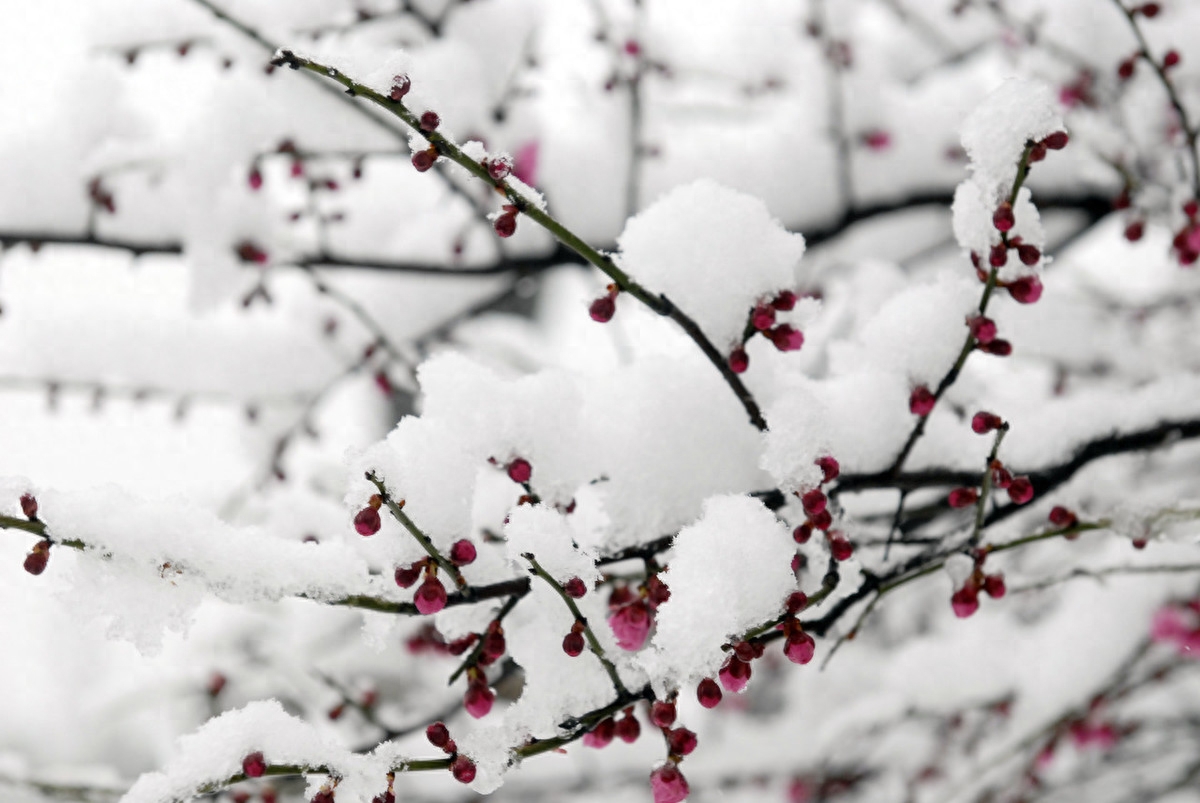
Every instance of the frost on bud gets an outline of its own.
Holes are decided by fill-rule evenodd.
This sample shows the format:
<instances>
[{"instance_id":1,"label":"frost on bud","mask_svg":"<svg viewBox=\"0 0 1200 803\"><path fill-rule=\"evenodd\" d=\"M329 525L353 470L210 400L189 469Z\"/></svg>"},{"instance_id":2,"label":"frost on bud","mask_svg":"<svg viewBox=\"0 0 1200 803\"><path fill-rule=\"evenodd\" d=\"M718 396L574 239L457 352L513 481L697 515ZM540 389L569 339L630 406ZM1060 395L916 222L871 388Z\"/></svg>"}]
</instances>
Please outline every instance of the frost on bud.
<instances>
[{"instance_id":1,"label":"frost on bud","mask_svg":"<svg viewBox=\"0 0 1200 803\"><path fill-rule=\"evenodd\" d=\"M995 211L993 215L993 224L996 229L1001 232L1007 232L1011 230L1015 224L1015 219L1012 206L1009 202L1005 201Z\"/></svg>"},{"instance_id":2,"label":"frost on bud","mask_svg":"<svg viewBox=\"0 0 1200 803\"><path fill-rule=\"evenodd\" d=\"M531 464L523 458L516 458L508 464L506 471L510 479L515 482L521 484L529 482L531 478L532 470Z\"/></svg>"},{"instance_id":3,"label":"frost on bud","mask_svg":"<svg viewBox=\"0 0 1200 803\"><path fill-rule=\"evenodd\" d=\"M1020 476L1013 479L1007 490L1009 497L1015 504L1022 505L1027 503L1033 499L1034 491L1032 484L1028 477L1024 476Z\"/></svg>"},{"instance_id":4,"label":"frost on bud","mask_svg":"<svg viewBox=\"0 0 1200 803\"><path fill-rule=\"evenodd\" d=\"M964 487L953 490L948 497L948 504L953 508L964 508L975 504L979 498L977 489Z\"/></svg>"},{"instance_id":5,"label":"frost on bud","mask_svg":"<svg viewBox=\"0 0 1200 803\"><path fill-rule=\"evenodd\" d=\"M817 466L823 471L823 482L829 482L837 478L840 473L840 465L834 457L826 455L819 458L815 461Z\"/></svg>"},{"instance_id":6,"label":"frost on bud","mask_svg":"<svg viewBox=\"0 0 1200 803\"><path fill-rule=\"evenodd\" d=\"M974 587L969 584L954 593L951 598L952 609L955 615L959 618L967 618L976 612L979 606L978 593Z\"/></svg>"},{"instance_id":7,"label":"frost on bud","mask_svg":"<svg viewBox=\"0 0 1200 803\"><path fill-rule=\"evenodd\" d=\"M615 721L610 717L603 720L584 736L582 740L584 745L592 748L599 749L607 746L612 740L615 734Z\"/></svg>"},{"instance_id":8,"label":"frost on bud","mask_svg":"<svg viewBox=\"0 0 1200 803\"><path fill-rule=\"evenodd\" d=\"M689 729L681 727L670 730L667 736L669 753L672 755L682 757L686 756L693 752L697 746L698 740L696 734Z\"/></svg>"},{"instance_id":9,"label":"frost on bud","mask_svg":"<svg viewBox=\"0 0 1200 803\"><path fill-rule=\"evenodd\" d=\"M722 686L728 691L738 693L745 689L752 674L752 668L750 664L732 655L719 672L719 678Z\"/></svg>"},{"instance_id":10,"label":"frost on bud","mask_svg":"<svg viewBox=\"0 0 1200 803\"><path fill-rule=\"evenodd\" d=\"M980 411L973 416L971 425L974 432L981 435L999 429L1003 424L1003 420L998 416L992 413L984 411Z\"/></svg>"},{"instance_id":11,"label":"frost on bud","mask_svg":"<svg viewBox=\"0 0 1200 803\"><path fill-rule=\"evenodd\" d=\"M664 728L668 728L676 721L677 713L675 704L671 702L656 701L651 705L650 714L651 722L657 727Z\"/></svg>"},{"instance_id":12,"label":"frost on bud","mask_svg":"<svg viewBox=\"0 0 1200 803\"><path fill-rule=\"evenodd\" d=\"M422 131L431 132L437 129L440 124L440 116L435 112L430 110L422 113L419 119L419 125Z\"/></svg>"},{"instance_id":13,"label":"frost on bud","mask_svg":"<svg viewBox=\"0 0 1200 803\"><path fill-rule=\"evenodd\" d=\"M477 719L484 717L491 711L496 694L484 683L472 683L468 688L464 698L464 708L471 716Z\"/></svg>"},{"instance_id":14,"label":"frost on bud","mask_svg":"<svg viewBox=\"0 0 1200 803\"><path fill-rule=\"evenodd\" d=\"M926 385L922 385L913 389L910 395L909 406L912 414L922 417L928 416L932 411L936 403L936 398Z\"/></svg>"},{"instance_id":15,"label":"frost on bud","mask_svg":"<svg viewBox=\"0 0 1200 803\"><path fill-rule=\"evenodd\" d=\"M381 519L378 510L369 506L360 510L354 517L354 526L359 535L366 536L371 536L378 532L381 526Z\"/></svg>"},{"instance_id":16,"label":"frost on bud","mask_svg":"<svg viewBox=\"0 0 1200 803\"><path fill-rule=\"evenodd\" d=\"M462 784L469 784L474 780L476 775L476 766L470 759L465 756L460 755L455 758L450 767L453 777Z\"/></svg>"},{"instance_id":17,"label":"frost on bud","mask_svg":"<svg viewBox=\"0 0 1200 803\"><path fill-rule=\"evenodd\" d=\"M748 369L749 363L749 358L743 347L736 347L730 354L728 361L730 369L736 374L742 374Z\"/></svg>"},{"instance_id":18,"label":"frost on bud","mask_svg":"<svg viewBox=\"0 0 1200 803\"><path fill-rule=\"evenodd\" d=\"M674 762L669 762L651 772L650 781L654 803L680 803L688 797L690 791L687 781Z\"/></svg>"},{"instance_id":19,"label":"frost on bud","mask_svg":"<svg viewBox=\"0 0 1200 803\"><path fill-rule=\"evenodd\" d=\"M466 539L460 539L454 543L451 547L449 555L451 561L457 566L463 566L468 565L474 562L477 556L477 550L474 544L470 541Z\"/></svg>"},{"instance_id":20,"label":"frost on bud","mask_svg":"<svg viewBox=\"0 0 1200 803\"><path fill-rule=\"evenodd\" d=\"M389 92L389 97L392 101L399 102L407 95L411 88L411 79L405 74L394 75L392 85Z\"/></svg>"},{"instance_id":21,"label":"frost on bud","mask_svg":"<svg viewBox=\"0 0 1200 803\"><path fill-rule=\"evenodd\" d=\"M437 577L429 575L418 589L414 596L414 602L419 612L424 615L436 613L445 607L447 600L447 593L441 582Z\"/></svg>"},{"instance_id":22,"label":"frost on bud","mask_svg":"<svg viewBox=\"0 0 1200 803\"><path fill-rule=\"evenodd\" d=\"M46 568L48 563L49 552L51 544L49 541L43 540L35 544L26 557L23 564L25 571L32 575L36 576L42 574Z\"/></svg>"},{"instance_id":23,"label":"frost on bud","mask_svg":"<svg viewBox=\"0 0 1200 803\"><path fill-rule=\"evenodd\" d=\"M804 341L803 333L788 324L783 324L778 326L766 333L770 338L777 349L784 352L800 350L802 348Z\"/></svg>"},{"instance_id":24,"label":"frost on bud","mask_svg":"<svg viewBox=\"0 0 1200 803\"><path fill-rule=\"evenodd\" d=\"M720 702L723 696L720 688L716 682L710 678L705 678L698 683L697 690L697 698L700 704L705 708L710 709L716 707Z\"/></svg>"},{"instance_id":25,"label":"frost on bud","mask_svg":"<svg viewBox=\"0 0 1200 803\"><path fill-rule=\"evenodd\" d=\"M38 503L35 497L31 494L25 493L20 498L20 504L22 512L28 519L33 520L37 519L38 509Z\"/></svg>"},{"instance_id":26,"label":"frost on bud","mask_svg":"<svg viewBox=\"0 0 1200 803\"><path fill-rule=\"evenodd\" d=\"M967 325L972 336L979 342L985 344L992 342L995 338L997 333L997 328L995 322L985 316L977 315L967 319Z\"/></svg>"},{"instance_id":27,"label":"frost on bud","mask_svg":"<svg viewBox=\"0 0 1200 803\"><path fill-rule=\"evenodd\" d=\"M584 636L580 632L571 631L564 637L562 645L564 652L571 657L576 657L583 653L585 643Z\"/></svg>"},{"instance_id":28,"label":"frost on bud","mask_svg":"<svg viewBox=\"0 0 1200 803\"><path fill-rule=\"evenodd\" d=\"M1007 288L1011 297L1019 303L1030 304L1037 302L1042 294L1043 286L1039 278L1035 276L1025 276L1010 283Z\"/></svg>"},{"instance_id":29,"label":"frost on bud","mask_svg":"<svg viewBox=\"0 0 1200 803\"><path fill-rule=\"evenodd\" d=\"M517 226L517 218L515 212L505 212L497 216L493 221L493 228L497 235L502 238L509 238L515 233Z\"/></svg>"},{"instance_id":30,"label":"frost on bud","mask_svg":"<svg viewBox=\"0 0 1200 803\"><path fill-rule=\"evenodd\" d=\"M250 778L256 778L261 777L265 774L267 767L263 752L253 752L244 758L242 764L243 773Z\"/></svg>"},{"instance_id":31,"label":"frost on bud","mask_svg":"<svg viewBox=\"0 0 1200 803\"><path fill-rule=\"evenodd\" d=\"M1050 523L1060 528L1071 527L1077 523L1077 518L1076 514L1067 508L1062 506L1055 506L1051 510L1048 516Z\"/></svg>"},{"instance_id":32,"label":"frost on bud","mask_svg":"<svg viewBox=\"0 0 1200 803\"><path fill-rule=\"evenodd\" d=\"M485 166L489 175L494 181L498 182L502 181L512 173L513 163L511 157L504 155L500 155L492 158L486 161Z\"/></svg>"}]
</instances>

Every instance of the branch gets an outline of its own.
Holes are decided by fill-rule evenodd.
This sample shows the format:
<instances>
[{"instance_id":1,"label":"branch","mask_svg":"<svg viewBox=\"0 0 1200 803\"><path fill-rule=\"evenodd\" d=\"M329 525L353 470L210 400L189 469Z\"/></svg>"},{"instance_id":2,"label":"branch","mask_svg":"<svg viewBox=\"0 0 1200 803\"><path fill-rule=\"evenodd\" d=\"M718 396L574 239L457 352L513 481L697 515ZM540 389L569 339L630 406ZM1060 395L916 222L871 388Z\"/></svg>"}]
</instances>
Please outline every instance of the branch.
<instances>
[{"instance_id":1,"label":"branch","mask_svg":"<svg viewBox=\"0 0 1200 803\"><path fill-rule=\"evenodd\" d=\"M503 195L512 206L545 229L561 243L575 252L610 278L623 290L653 311L675 321L701 350L722 376L743 406L752 424L761 431L766 431L766 423L755 400L738 375L732 371L725 359L693 320L665 296L654 294L623 271L607 256L588 244L576 234L530 201L507 180L496 181L490 176L486 167L465 155L458 146L436 131L424 131L417 116L404 105L354 80L335 68L299 56L288 50L280 50L273 63L307 71L330 79L345 87L353 96L360 96L389 111L425 137L436 151Z\"/></svg>"}]
</instances>

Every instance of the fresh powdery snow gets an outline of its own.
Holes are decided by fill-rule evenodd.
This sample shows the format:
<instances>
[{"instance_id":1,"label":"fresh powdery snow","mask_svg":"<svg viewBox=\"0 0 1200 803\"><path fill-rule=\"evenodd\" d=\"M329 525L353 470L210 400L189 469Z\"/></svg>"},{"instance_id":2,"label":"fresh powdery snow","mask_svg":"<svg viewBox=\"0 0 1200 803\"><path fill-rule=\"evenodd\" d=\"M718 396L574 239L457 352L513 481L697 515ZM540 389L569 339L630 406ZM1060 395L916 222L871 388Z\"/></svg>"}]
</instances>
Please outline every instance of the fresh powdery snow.
<instances>
[{"instance_id":1,"label":"fresh powdery snow","mask_svg":"<svg viewBox=\"0 0 1200 803\"><path fill-rule=\"evenodd\" d=\"M517 507L510 512L505 529L507 555L512 565L520 571L525 571L530 565L523 555L532 554L540 566L560 584L578 576L590 587L601 578L595 564L596 556L589 551L580 550L576 544L571 518L542 505Z\"/></svg>"},{"instance_id":2,"label":"fresh powdery snow","mask_svg":"<svg viewBox=\"0 0 1200 803\"><path fill-rule=\"evenodd\" d=\"M1038 80L1011 78L991 93L965 120L962 127L962 143L968 155L973 178L986 188L1010 187L1015 177L1022 152L1028 141L1038 141L1055 132L1064 130L1064 125L1054 93L1049 86Z\"/></svg>"},{"instance_id":3,"label":"fresh powdery snow","mask_svg":"<svg viewBox=\"0 0 1200 803\"><path fill-rule=\"evenodd\" d=\"M337 800L341 803L367 803L374 795L386 790L386 776L392 765L390 758L356 754L346 747L322 737L310 723L286 713L278 701L255 701L240 709L227 712L210 720L193 734L181 738L175 754L163 771L143 774L121 799L121 803L165 803L192 799L206 785L220 782L242 771L243 758L255 752L261 752L266 763L318 768L339 774Z\"/></svg>"},{"instance_id":4,"label":"fresh powdery snow","mask_svg":"<svg viewBox=\"0 0 1200 803\"><path fill-rule=\"evenodd\" d=\"M616 257L618 264L653 293L663 294L694 319L719 349L727 351L739 342L751 308L795 283L794 270L805 250L804 237L787 231L770 213L763 201L704 179L672 190L630 221L618 240L619 252Z\"/></svg>"},{"instance_id":5,"label":"fresh powdery snow","mask_svg":"<svg viewBox=\"0 0 1200 803\"><path fill-rule=\"evenodd\" d=\"M715 676L726 656L721 646L779 613L788 594L795 590L795 578L790 568L795 546L786 527L757 500L744 496L721 496L706 500L700 521L682 529L674 539L674 551L665 578L672 592L669 600L659 607L652 647L640 657L659 697L705 677Z\"/></svg>"}]
</instances>

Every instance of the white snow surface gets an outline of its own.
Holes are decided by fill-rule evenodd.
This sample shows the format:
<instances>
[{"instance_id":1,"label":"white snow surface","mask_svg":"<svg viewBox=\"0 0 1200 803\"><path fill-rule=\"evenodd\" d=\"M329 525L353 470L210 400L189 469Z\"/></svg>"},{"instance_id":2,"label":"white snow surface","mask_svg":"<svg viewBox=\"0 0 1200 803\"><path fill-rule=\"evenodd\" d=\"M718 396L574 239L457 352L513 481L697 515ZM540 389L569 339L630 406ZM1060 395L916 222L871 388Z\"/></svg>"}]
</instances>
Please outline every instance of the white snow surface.
<instances>
[{"instance_id":1,"label":"white snow surface","mask_svg":"<svg viewBox=\"0 0 1200 803\"><path fill-rule=\"evenodd\" d=\"M704 179L673 189L627 223L618 241L617 263L652 292L665 295L693 319L721 351L728 351L738 342L752 307L794 284L793 271L805 251L803 236L786 231L759 199Z\"/></svg>"},{"instance_id":2,"label":"white snow surface","mask_svg":"<svg viewBox=\"0 0 1200 803\"><path fill-rule=\"evenodd\" d=\"M658 695L693 684L705 676L715 676L726 656L722 645L778 614L796 582L789 566L795 549L788 528L757 500L744 496L719 496L706 500L700 520L678 532L665 578L672 597L658 609L656 629L651 646L640 657Z\"/></svg>"}]
</instances>

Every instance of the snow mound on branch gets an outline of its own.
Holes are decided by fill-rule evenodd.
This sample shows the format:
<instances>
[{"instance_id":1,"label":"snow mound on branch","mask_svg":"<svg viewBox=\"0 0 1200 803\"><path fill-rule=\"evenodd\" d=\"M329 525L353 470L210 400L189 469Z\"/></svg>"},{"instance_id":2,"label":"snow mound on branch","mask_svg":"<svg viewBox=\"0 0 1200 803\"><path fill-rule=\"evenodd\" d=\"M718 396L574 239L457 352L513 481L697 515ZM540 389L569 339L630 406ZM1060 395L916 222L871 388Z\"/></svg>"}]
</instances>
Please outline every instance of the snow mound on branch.
<instances>
[{"instance_id":1,"label":"snow mound on branch","mask_svg":"<svg viewBox=\"0 0 1200 803\"><path fill-rule=\"evenodd\" d=\"M797 382L767 408L766 416L770 430L764 435L766 444L761 460L761 466L770 473L779 487L786 492L811 489L818 486L823 478L823 472L814 461L830 452L827 436L829 429L829 414L824 403Z\"/></svg>"},{"instance_id":2,"label":"snow mound on branch","mask_svg":"<svg viewBox=\"0 0 1200 803\"><path fill-rule=\"evenodd\" d=\"M1041 81L1013 77L993 91L964 121L961 140L970 160L974 179L984 187L1010 187L1015 179L1018 164L1027 141L1039 141L1054 132L1064 130L1064 125L1053 90Z\"/></svg>"},{"instance_id":3,"label":"snow mound on branch","mask_svg":"<svg viewBox=\"0 0 1200 803\"><path fill-rule=\"evenodd\" d=\"M572 519L542 505L517 507L509 515L505 530L507 554L511 564L520 571L528 570L530 564L522 555L530 552L546 572L561 584L575 577L582 579L590 587L601 578L595 564L596 556L588 550L581 550L576 546Z\"/></svg>"},{"instance_id":4,"label":"snow mound on branch","mask_svg":"<svg viewBox=\"0 0 1200 803\"><path fill-rule=\"evenodd\" d=\"M242 771L242 761L249 754L261 750L267 763L319 767L337 772L341 779L337 791L338 803L364 803L385 790L391 761L377 757L356 755L345 747L322 738L311 724L287 714L277 700L252 702L240 710L230 711L210 720L196 732L180 739L177 753L163 771L143 775L121 799L121 803L156 803L192 799L199 789L211 783L219 783Z\"/></svg>"},{"instance_id":5,"label":"snow mound on branch","mask_svg":"<svg viewBox=\"0 0 1200 803\"><path fill-rule=\"evenodd\" d=\"M793 271L805 251L803 236L789 232L771 215L763 201L705 179L674 189L628 222L618 241L617 263L654 293L664 295L694 319L719 349L726 352L739 342L752 306L795 283Z\"/></svg>"},{"instance_id":6,"label":"snow mound on branch","mask_svg":"<svg viewBox=\"0 0 1200 803\"><path fill-rule=\"evenodd\" d=\"M143 653L156 652L167 629L186 632L200 603L210 594L235 605L300 596L329 601L356 594L395 597L392 587L369 575L369 566L349 545L330 540L319 544L303 543L256 529L232 527L205 510L178 503L136 499L118 488L104 488L89 492L38 492L42 517L56 541L76 539L87 545L68 566L71 582L63 597L84 616L106 618L111 634L129 640ZM54 547L58 557L75 557L67 546Z\"/></svg>"},{"instance_id":7,"label":"snow mound on branch","mask_svg":"<svg viewBox=\"0 0 1200 803\"><path fill-rule=\"evenodd\" d=\"M790 567L795 548L787 528L757 500L743 496L724 496L707 499L700 521L680 531L674 540L674 553L665 578L671 590L671 598L658 609L656 630L651 649L644 652L642 661L659 696L709 676L714 676L727 656L720 646L780 613L786 596L795 589L795 578Z\"/></svg>"}]
</instances>

